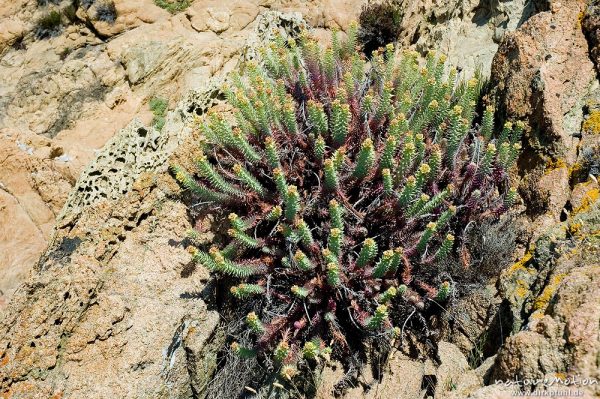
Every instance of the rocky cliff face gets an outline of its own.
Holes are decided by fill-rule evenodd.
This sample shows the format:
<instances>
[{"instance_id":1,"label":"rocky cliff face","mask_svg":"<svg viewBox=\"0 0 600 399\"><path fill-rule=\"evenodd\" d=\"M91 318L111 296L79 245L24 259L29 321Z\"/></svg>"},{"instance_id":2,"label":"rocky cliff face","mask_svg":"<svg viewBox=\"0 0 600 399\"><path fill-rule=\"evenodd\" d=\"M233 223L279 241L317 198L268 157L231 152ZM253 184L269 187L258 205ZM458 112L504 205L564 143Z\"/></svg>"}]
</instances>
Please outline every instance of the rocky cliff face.
<instances>
[{"instance_id":1,"label":"rocky cliff face","mask_svg":"<svg viewBox=\"0 0 600 399\"><path fill-rule=\"evenodd\" d=\"M0 254L0 290L3 318L0 324L0 398L206 397L224 335L207 271L191 265L182 235L190 224L178 187L165 170L171 161L188 162L198 135L190 121L212 108L221 109L219 86L229 71L251 56L274 28L291 35L307 23L323 35L334 26L344 30L360 11L361 1L319 0L309 9L300 1L236 1L231 3L198 1L174 16L150 1L115 1L116 19L111 23L98 18L98 5L76 10L77 21L45 39L36 38L35 22L46 9L26 0L0 6L0 149ZM496 106L498 120L527 119L526 150L519 163L520 193L524 200L520 219L527 228L518 236L523 248L512 266L484 292L475 293L450 315L434 357L416 359L406 348L395 354L381 383L365 369L358 374L358 386L346 390L346 397L382 398L392 391L403 397L509 398L513 391L493 384L495 379L534 378L572 373L599 379L597 362L600 348L598 302L598 190L589 149L597 148L600 129L596 129L598 6L593 2L407 2L403 3L401 44L423 51L431 47L449 53L450 59L471 73L479 62L491 75L489 102ZM154 96L168 99L170 111L161 131L153 127L147 101ZM317 397L327 398L346 372L336 365L325 369ZM202 226L203 240L211 240L211 219ZM595 386L585 392L590 397L600 394Z\"/></svg>"},{"instance_id":2,"label":"rocky cliff face","mask_svg":"<svg viewBox=\"0 0 600 399\"><path fill-rule=\"evenodd\" d=\"M197 2L178 14L172 15L149 0L115 2L116 20L110 24L97 18L97 8L102 2L93 3L90 8L77 7L74 22L64 16L71 5L68 1L24 1L4 3L0 6L0 145L3 155L0 160L0 187L1 191L0 222L1 249L5 255L0 260L0 303L6 302L8 296L24 278L51 237L54 222L84 167L95 160L103 147L119 130L128 126L131 120L138 119L141 124L150 125L153 117L147 102L155 96L167 100L171 110L189 90L206 89L211 78L223 76L237 65L260 15L271 9L293 12L304 11L304 16L322 30L333 27L346 27L360 8L361 1L346 1L341 9L332 1L318 1L309 9L294 1L271 1ZM114 199L114 195L125 194L126 186L112 193L103 188L107 181L119 180L111 170L118 170L122 176L127 161L117 160L115 165L84 188L93 192L80 193L81 202L93 197ZM46 36L40 37L36 32L38 20L52 11L63 13L62 24ZM14 220L19 220L17 232L10 226ZM154 163L147 160L145 168ZM78 189L87 184L80 181Z\"/></svg>"},{"instance_id":3,"label":"rocky cliff face","mask_svg":"<svg viewBox=\"0 0 600 399\"><path fill-rule=\"evenodd\" d=\"M68 0L56 1L21 0L0 5L0 91L0 146L7 155L0 160L0 180L2 192L1 225L8 226L11 220L20 220L17 231L1 227L3 257L0 261L0 309L27 273L50 239L54 222L84 167L94 160L102 147L134 118L149 126L153 118L147 102L154 97L165 98L171 110L188 90L205 88L210 77L225 75L237 65L241 50L257 17L269 9L299 13L327 41L326 31L331 28L346 29L350 21L357 18L364 0L314 0L307 8L303 2L292 0L252 0L228 2L196 2L174 16L151 1L116 1L115 20L109 23L97 13L104 0L82 2L76 9ZM514 30L531 15L545 8L543 3L514 1L503 3L401 1L402 16L401 44L425 52L431 48L443 51L470 76L478 65L488 72L499 41L506 31ZM53 10L62 14L61 25L41 36L37 23ZM114 179L109 172L105 180Z\"/></svg>"}]
</instances>

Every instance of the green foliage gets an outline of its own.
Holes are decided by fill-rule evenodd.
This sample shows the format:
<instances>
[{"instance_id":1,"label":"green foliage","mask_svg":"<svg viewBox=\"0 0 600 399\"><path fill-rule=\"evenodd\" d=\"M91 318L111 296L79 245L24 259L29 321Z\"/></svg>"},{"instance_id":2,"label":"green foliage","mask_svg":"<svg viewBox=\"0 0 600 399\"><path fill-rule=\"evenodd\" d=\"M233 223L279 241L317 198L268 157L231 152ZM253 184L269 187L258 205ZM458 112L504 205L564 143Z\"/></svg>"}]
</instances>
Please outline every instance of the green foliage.
<instances>
[{"instance_id":1,"label":"green foliage","mask_svg":"<svg viewBox=\"0 0 600 399\"><path fill-rule=\"evenodd\" d=\"M367 238L364 242L361 250L358 257L357 262L357 267L365 267L368 263L374 259L377 253L377 245L375 241L371 238Z\"/></svg>"},{"instance_id":2,"label":"green foliage","mask_svg":"<svg viewBox=\"0 0 600 399\"><path fill-rule=\"evenodd\" d=\"M338 178L338 174L332 159L328 159L324 161L324 185L327 190L333 191L337 189L339 184Z\"/></svg>"},{"instance_id":3,"label":"green foliage","mask_svg":"<svg viewBox=\"0 0 600 399\"><path fill-rule=\"evenodd\" d=\"M305 288L294 285L293 287L292 285L291 291L295 296L302 299L306 298L309 294L310 293L309 290L305 289Z\"/></svg>"},{"instance_id":4,"label":"green foliage","mask_svg":"<svg viewBox=\"0 0 600 399\"><path fill-rule=\"evenodd\" d=\"M448 234L442 243L442 244L436 253L435 256L437 260L441 260L445 259L449 255L452 250L455 238L452 234Z\"/></svg>"},{"instance_id":5,"label":"green foliage","mask_svg":"<svg viewBox=\"0 0 600 399\"><path fill-rule=\"evenodd\" d=\"M62 18L60 13L56 10L52 10L42 15L36 22L34 32L36 38L40 39L44 39L58 35L60 33L62 22Z\"/></svg>"},{"instance_id":6,"label":"green foliage","mask_svg":"<svg viewBox=\"0 0 600 399\"><path fill-rule=\"evenodd\" d=\"M304 252L300 250L297 250L294 256L294 259L297 265L300 270L307 271L313 268L313 266L310 260Z\"/></svg>"},{"instance_id":7,"label":"green foliage","mask_svg":"<svg viewBox=\"0 0 600 399\"><path fill-rule=\"evenodd\" d=\"M314 342L310 341L306 342L303 348L303 357L310 360L315 360L317 357L319 352L318 347Z\"/></svg>"},{"instance_id":8,"label":"green foliage","mask_svg":"<svg viewBox=\"0 0 600 399\"><path fill-rule=\"evenodd\" d=\"M248 314L246 318L246 322L251 330L256 333L260 333L259 334L264 332L264 327L262 323L258 318L258 316L253 312L252 312Z\"/></svg>"},{"instance_id":9,"label":"green foliage","mask_svg":"<svg viewBox=\"0 0 600 399\"><path fill-rule=\"evenodd\" d=\"M394 286L390 287L384 292L380 295L379 300L380 302L385 303L391 301L397 294L397 290Z\"/></svg>"},{"instance_id":10,"label":"green foliage","mask_svg":"<svg viewBox=\"0 0 600 399\"><path fill-rule=\"evenodd\" d=\"M227 237L217 239L218 246L206 252L199 248L193 249L194 260L233 285L231 292L237 301L251 305L252 312L245 319L258 358L274 360L282 379L292 379L298 362L313 361L331 351L341 357L349 351L345 336L398 338L405 319L417 310L425 317L440 310L430 305L433 300L450 302L474 281L465 279L460 268L449 267L465 255L465 226L498 220L516 201L516 191L509 188L509 171L518 156L521 124L504 127L509 130L495 139L491 111L487 109L481 129L474 122L480 86L476 80L456 82L456 71L446 68L445 58L428 53L424 69L413 52L394 54L393 45L373 55L370 65L354 52L355 33L350 33L349 44L334 36L332 49L324 50L304 33L298 42L279 39L261 51L262 63L248 62L244 76L234 76L224 92L234 109L235 127L221 115L209 112L200 125L204 136L194 172L171 167L181 185L203 201L208 211L226 225ZM324 341L332 348L321 348Z\"/></svg>"},{"instance_id":11,"label":"green foliage","mask_svg":"<svg viewBox=\"0 0 600 399\"><path fill-rule=\"evenodd\" d=\"M362 179L370 173L375 161L375 152L371 138L366 138L363 142L359 151L355 168L352 175L358 179Z\"/></svg>"},{"instance_id":12,"label":"green foliage","mask_svg":"<svg viewBox=\"0 0 600 399\"><path fill-rule=\"evenodd\" d=\"M191 4L193 0L175 0L171 1L167 0L154 0L154 3L158 6L168 11L172 14L175 14L184 10L188 8Z\"/></svg>"},{"instance_id":13,"label":"green foliage","mask_svg":"<svg viewBox=\"0 0 600 399\"><path fill-rule=\"evenodd\" d=\"M344 230L343 212L342 208L336 199L332 199L329 203L329 213L332 227L342 231Z\"/></svg>"},{"instance_id":14,"label":"green foliage","mask_svg":"<svg viewBox=\"0 0 600 399\"><path fill-rule=\"evenodd\" d=\"M436 300L440 302L445 302L448 300L451 293L451 284L447 281L445 281L441 283L436 296Z\"/></svg>"},{"instance_id":15,"label":"green foliage","mask_svg":"<svg viewBox=\"0 0 600 399\"><path fill-rule=\"evenodd\" d=\"M233 352L237 355L242 358L246 358L246 359L255 357L256 355L256 351L252 349L240 346L238 342L233 342L230 347L232 351Z\"/></svg>"},{"instance_id":16,"label":"green foliage","mask_svg":"<svg viewBox=\"0 0 600 399\"><path fill-rule=\"evenodd\" d=\"M153 97L149 102L149 109L153 112L154 116L152 121L152 125L158 130L161 131L165 123L165 117L167 112L168 106L168 102L166 99L158 97Z\"/></svg>"},{"instance_id":17,"label":"green foliage","mask_svg":"<svg viewBox=\"0 0 600 399\"><path fill-rule=\"evenodd\" d=\"M233 287L229 290L236 298L241 299L246 299L252 296L257 295L263 294L265 291L263 287L259 285L255 284L245 284L243 283Z\"/></svg>"},{"instance_id":18,"label":"green foliage","mask_svg":"<svg viewBox=\"0 0 600 399\"><path fill-rule=\"evenodd\" d=\"M339 256L341 251L342 239L343 239L342 230L336 227L332 228L329 235L328 244L327 248L334 254Z\"/></svg>"},{"instance_id":19,"label":"green foliage","mask_svg":"<svg viewBox=\"0 0 600 399\"><path fill-rule=\"evenodd\" d=\"M288 356L290 354L289 345L286 341L281 341L277 346L274 352L274 358L276 362L280 363L284 361Z\"/></svg>"},{"instance_id":20,"label":"green foliage","mask_svg":"<svg viewBox=\"0 0 600 399\"><path fill-rule=\"evenodd\" d=\"M373 330L376 329L380 329L384 324L388 318L388 311L386 305L379 305L375 311L375 312L371 318L367 319L366 324L368 328Z\"/></svg>"},{"instance_id":21,"label":"green foliage","mask_svg":"<svg viewBox=\"0 0 600 399\"><path fill-rule=\"evenodd\" d=\"M380 259L375 266L372 273L373 277L378 278L382 278L390 269L391 262L394 254L392 250L387 250L383 252L383 253Z\"/></svg>"},{"instance_id":22,"label":"green foliage","mask_svg":"<svg viewBox=\"0 0 600 399\"><path fill-rule=\"evenodd\" d=\"M296 219L295 228L297 229L299 237L301 241L304 245L305 247L309 247L314 244L314 240L311 231L306 222L302 219Z\"/></svg>"},{"instance_id":23,"label":"green foliage","mask_svg":"<svg viewBox=\"0 0 600 399\"><path fill-rule=\"evenodd\" d=\"M327 282L330 287L335 288L339 286L340 282L340 273L339 266L334 262L332 262L327 265Z\"/></svg>"}]
</instances>

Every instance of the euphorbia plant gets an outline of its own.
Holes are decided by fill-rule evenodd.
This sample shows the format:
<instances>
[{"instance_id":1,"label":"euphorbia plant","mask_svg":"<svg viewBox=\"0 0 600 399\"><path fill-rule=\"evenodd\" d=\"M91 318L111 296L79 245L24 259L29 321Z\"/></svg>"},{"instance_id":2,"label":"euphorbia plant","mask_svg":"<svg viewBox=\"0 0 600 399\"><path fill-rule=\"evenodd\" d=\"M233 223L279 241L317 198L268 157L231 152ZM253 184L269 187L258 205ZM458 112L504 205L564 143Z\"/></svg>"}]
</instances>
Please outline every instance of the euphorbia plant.
<instances>
[{"instance_id":1,"label":"euphorbia plant","mask_svg":"<svg viewBox=\"0 0 600 399\"><path fill-rule=\"evenodd\" d=\"M234 108L233 123L217 112L207 114L201 126L205 139L194 172L172 166L177 180L212 209L228 227L228 238L209 248L191 248L195 260L231 284L230 294L238 301L253 301L257 304L245 320L254 340L230 346L240 356L258 356L274 360L284 378L292 378L297 361L314 361L346 350L348 333L397 337L402 327L394 324L404 308L425 311L432 302L445 303L457 294L458 280L442 265L458 256L468 223L498 217L513 205L517 192L509 186L507 172L518 156L522 124L506 124L498 138L493 138L493 109L485 109L479 124L473 123L480 86L478 80L458 81L456 70L446 68L444 57L429 53L422 68L413 52L396 55L392 46L374 53L369 63L355 51L355 26L342 44L334 34L332 47L324 49L305 34L298 41L278 39L262 51L261 63L249 62L243 76L235 75L226 89L227 100Z\"/></svg>"}]
</instances>

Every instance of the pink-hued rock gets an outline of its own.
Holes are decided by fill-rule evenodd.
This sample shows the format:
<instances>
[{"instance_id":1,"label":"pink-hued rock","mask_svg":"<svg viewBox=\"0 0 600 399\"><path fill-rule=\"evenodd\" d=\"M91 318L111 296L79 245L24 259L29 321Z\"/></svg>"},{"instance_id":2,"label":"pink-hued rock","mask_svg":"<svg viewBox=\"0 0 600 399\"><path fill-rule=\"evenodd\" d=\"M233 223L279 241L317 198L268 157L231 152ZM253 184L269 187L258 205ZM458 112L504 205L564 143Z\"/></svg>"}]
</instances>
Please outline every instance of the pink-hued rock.
<instances>
[{"instance_id":1,"label":"pink-hued rock","mask_svg":"<svg viewBox=\"0 0 600 399\"><path fill-rule=\"evenodd\" d=\"M590 1L587 5L582 22L582 28L589 44L590 50L590 55L597 69L598 73L600 73L600 4L596 1Z\"/></svg>"},{"instance_id":2,"label":"pink-hued rock","mask_svg":"<svg viewBox=\"0 0 600 399\"><path fill-rule=\"evenodd\" d=\"M64 163L59 160L63 150L46 138L35 135L23 135L12 137L0 135L0 205L0 254L0 272L3 276L0 280L0 310L18 285L23 280L46 246L54 224L55 217L59 212L75 179Z\"/></svg>"},{"instance_id":3,"label":"pink-hued rock","mask_svg":"<svg viewBox=\"0 0 600 399\"><path fill-rule=\"evenodd\" d=\"M583 11L585 2L577 0L560 3L553 2L552 10L539 13L533 16L516 31L512 33L508 33L501 43L492 65L492 78L490 82L501 120L524 120L531 128L526 135L526 149L540 156L548 156L555 160L560 158L569 165L576 161L578 139L574 134L579 132L583 114L584 101L592 90L595 79L593 65L588 56L588 44L584 35L580 28L578 19Z\"/></svg>"},{"instance_id":4,"label":"pink-hued rock","mask_svg":"<svg viewBox=\"0 0 600 399\"><path fill-rule=\"evenodd\" d=\"M200 360L203 347L183 349L187 341L203 335L203 343L211 335L219 319L216 313L208 310L202 300L193 296L202 286L208 274L200 269L183 279L180 274L191 258L182 246L170 243L180 238L174 232L184 231L189 227L184 205L168 201L164 202L164 192L156 188L153 176L145 176L132 192L115 205L102 204L84 214L72 228L60 231L55 238L55 245L46 254L31 278L15 295L0 328L0 374L3 378L0 392L11 397L49 397L54 394L69 397L105 398L110 397L135 398L142 396L169 397L173 391L182 396L191 395L194 376L189 375L188 367L207 367L206 374L214 367L214 362L188 366L186 351L192 351ZM39 370L39 374L31 377L31 370ZM156 204L162 201L163 205L159 210Z\"/></svg>"},{"instance_id":5,"label":"pink-hued rock","mask_svg":"<svg viewBox=\"0 0 600 399\"><path fill-rule=\"evenodd\" d=\"M93 30L79 23L65 26L59 36L41 40L33 38L34 22L41 13L55 9L60 11L65 4L39 7L31 0L27 2L12 2L0 4L0 93L0 147L4 156L0 158L0 181L6 188L0 220L30 218L19 235L6 223L0 225L0 236L7 237L2 243L4 251L0 259L0 296L4 302L30 270L50 236L55 219L83 168L96 158L98 152L120 129L125 128L134 117L149 125L153 117L147 102L153 97L165 97L171 110L178 99L190 90L204 88L210 77L225 75L236 66L247 41L254 31L260 14L267 12L267 3L258 1L212 2L197 1L186 11L174 16L154 4L152 0L115 1L118 18L112 26L96 25L94 8L103 2L96 1L81 18L92 18ZM25 37L21 47L3 49L4 32L16 32L15 24L22 24ZM195 22L211 15L227 22L228 28L210 30L208 26L198 27ZM19 151L18 142L28 148ZM358 9L346 11L353 14Z\"/></svg>"},{"instance_id":6,"label":"pink-hued rock","mask_svg":"<svg viewBox=\"0 0 600 399\"><path fill-rule=\"evenodd\" d=\"M76 14L94 29L79 25L66 26L60 35L46 40L32 39L35 21L43 11L31 0L0 3L0 255L0 397L23 398L85 397L89 398L198 397L217 364L216 354L224 345L224 334L218 327L219 315L202 300L209 272L191 264L182 238L189 225L185 207L175 199L179 189L165 171L173 150L178 161L193 159L189 120L184 124L177 115L205 112L212 104L186 104L170 115L162 133L146 127L154 117L146 105L151 97L165 97L173 105L190 90L206 88L207 82L232 70L247 53L247 40L268 10L299 11L316 28L314 34L327 43L331 28L346 30L365 2L360 0L197 0L186 10L173 16L149 0L115 0L116 22L98 21L97 5ZM438 342L435 363L399 352L392 356L380 382L365 368L359 378L362 385L348 389L347 398L359 397L412 399L424 395L435 379L435 398L509 398L513 389L491 385L490 374L502 379L520 374L534 376L568 372L598 378L598 244L594 234L572 240L581 228L571 219L561 228L566 254L557 254L547 266L527 264L512 275L505 273L497 291L467 297L459 322L476 332L448 335L449 342ZM492 67L492 86L501 119L525 119L529 125L519 172L525 178L533 168L542 168L536 190L549 194L543 215L529 215L530 236L538 236L559 223L568 204L582 213L591 207L586 195L597 186L592 180L574 185L572 171L579 159L577 145L597 142L589 135L578 141L585 102L596 91L594 69L587 50L597 59L596 16L577 1L551 2L552 10L540 12L504 38ZM401 43L423 52L432 47L445 52L468 73L482 60L485 72L501 38L529 16L524 13L525 2L404 1ZM508 302L524 330L509 338L496 357L491 357L472 371L463 354L474 348L472 337L483 335L499 302ZM326 368L318 397L327 399L345 371ZM199 225L205 242L212 240L210 216ZM599 221L587 218L582 229L596 225ZM481 15L481 9L490 6L490 18ZM584 14L583 31L577 23Z\"/></svg>"},{"instance_id":7,"label":"pink-hued rock","mask_svg":"<svg viewBox=\"0 0 600 399\"><path fill-rule=\"evenodd\" d=\"M110 37L135 28L144 24L151 24L163 20L167 20L171 16L169 12L157 6L153 0L112 0L116 11L116 21L110 22L99 19L98 14L98 8L102 6L103 2L99 1L94 3L86 10L79 8L78 12L78 16L82 19L90 22L98 33L104 37Z\"/></svg>"}]
</instances>

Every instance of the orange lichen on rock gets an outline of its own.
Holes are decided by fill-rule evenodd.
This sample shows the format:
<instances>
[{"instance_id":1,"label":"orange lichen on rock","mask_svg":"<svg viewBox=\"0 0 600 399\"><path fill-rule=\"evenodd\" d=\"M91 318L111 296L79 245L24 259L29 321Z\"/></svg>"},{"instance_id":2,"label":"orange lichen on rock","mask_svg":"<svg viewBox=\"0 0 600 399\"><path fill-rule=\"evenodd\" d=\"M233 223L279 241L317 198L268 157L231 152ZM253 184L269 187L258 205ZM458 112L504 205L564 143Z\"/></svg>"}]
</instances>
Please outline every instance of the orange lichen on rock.
<instances>
[{"instance_id":1,"label":"orange lichen on rock","mask_svg":"<svg viewBox=\"0 0 600 399\"><path fill-rule=\"evenodd\" d=\"M539 320L543 318L544 316L543 312L535 312L531 314L530 319L531 320Z\"/></svg>"},{"instance_id":2,"label":"orange lichen on rock","mask_svg":"<svg viewBox=\"0 0 600 399\"><path fill-rule=\"evenodd\" d=\"M528 292L529 292L529 286L524 280L520 279L516 280L517 288L516 286L515 295L519 298L524 298L526 297Z\"/></svg>"},{"instance_id":3,"label":"orange lichen on rock","mask_svg":"<svg viewBox=\"0 0 600 399\"><path fill-rule=\"evenodd\" d=\"M551 279L550 283L546 286L542 292L536 299L533 306L534 310L540 310L546 307L551 299L554 295L560 283L566 275L561 273L556 275Z\"/></svg>"},{"instance_id":4,"label":"orange lichen on rock","mask_svg":"<svg viewBox=\"0 0 600 399\"><path fill-rule=\"evenodd\" d=\"M577 221L575 222L569 223L567 227L567 230L571 236L577 236L583 226L583 224L581 221Z\"/></svg>"},{"instance_id":5,"label":"orange lichen on rock","mask_svg":"<svg viewBox=\"0 0 600 399\"><path fill-rule=\"evenodd\" d=\"M594 188L587 191L584 196L581 202L580 206L573 210L573 215L583 212L587 211L590 207L592 205L597 202L600 197L600 191L598 188Z\"/></svg>"},{"instance_id":6,"label":"orange lichen on rock","mask_svg":"<svg viewBox=\"0 0 600 399\"><path fill-rule=\"evenodd\" d=\"M546 167L545 172L546 174L554 170L566 167L568 166L566 162L563 159L559 158L555 160L551 159L549 159L546 163Z\"/></svg>"},{"instance_id":7,"label":"orange lichen on rock","mask_svg":"<svg viewBox=\"0 0 600 399\"><path fill-rule=\"evenodd\" d=\"M578 162L573 163L568 169L569 173L569 178L571 179L575 176L576 176L583 170L583 166Z\"/></svg>"},{"instance_id":8,"label":"orange lichen on rock","mask_svg":"<svg viewBox=\"0 0 600 399\"><path fill-rule=\"evenodd\" d=\"M514 274L518 271L522 271L529 272L529 271L525 266L533 257L533 253L536 247L532 245L531 247L520 260L515 263L507 269L507 274L510 275Z\"/></svg>"},{"instance_id":9,"label":"orange lichen on rock","mask_svg":"<svg viewBox=\"0 0 600 399\"><path fill-rule=\"evenodd\" d=\"M596 110L590 113L588 118L583 122L583 126L582 127L584 132L586 132L590 134L599 134L600 132L600 111Z\"/></svg>"}]
</instances>

